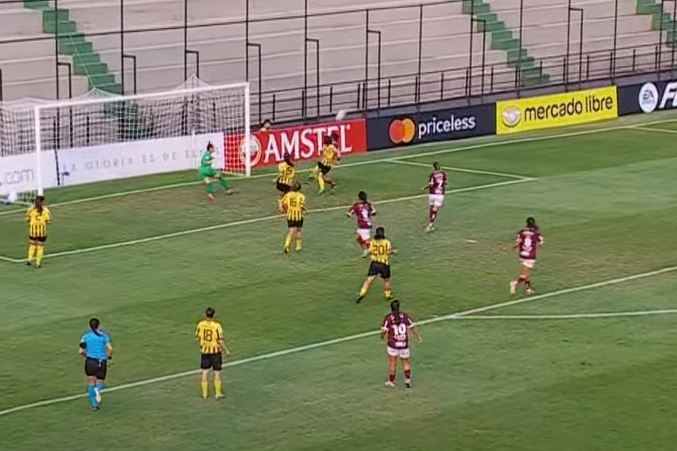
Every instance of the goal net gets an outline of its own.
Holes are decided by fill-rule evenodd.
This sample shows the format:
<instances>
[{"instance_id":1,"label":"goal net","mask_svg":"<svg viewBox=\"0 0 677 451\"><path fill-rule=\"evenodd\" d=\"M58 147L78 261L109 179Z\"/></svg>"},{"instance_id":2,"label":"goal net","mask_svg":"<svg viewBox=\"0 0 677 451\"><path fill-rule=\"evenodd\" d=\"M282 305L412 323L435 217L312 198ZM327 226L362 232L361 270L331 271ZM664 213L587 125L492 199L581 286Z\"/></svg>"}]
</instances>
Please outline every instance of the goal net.
<instances>
[{"instance_id":1,"label":"goal net","mask_svg":"<svg viewBox=\"0 0 677 451\"><path fill-rule=\"evenodd\" d=\"M109 180L196 169L200 163L200 157L210 143L215 147L214 168L244 176L251 175L250 135L249 87L247 83L219 86L212 86L192 78L172 91L129 96L116 96L94 90L82 98L52 103L22 102L0 105L0 197L7 202L28 203L37 195L48 189Z\"/></svg>"}]
</instances>

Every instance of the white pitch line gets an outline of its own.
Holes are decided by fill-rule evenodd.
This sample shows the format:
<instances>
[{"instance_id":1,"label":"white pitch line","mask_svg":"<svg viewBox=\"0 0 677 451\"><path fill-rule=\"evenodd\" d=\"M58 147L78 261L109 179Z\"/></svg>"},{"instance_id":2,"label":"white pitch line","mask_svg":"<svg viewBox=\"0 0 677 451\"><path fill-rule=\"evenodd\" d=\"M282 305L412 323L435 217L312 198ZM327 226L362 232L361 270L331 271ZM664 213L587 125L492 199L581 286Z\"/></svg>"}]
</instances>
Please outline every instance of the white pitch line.
<instances>
[{"instance_id":1,"label":"white pitch line","mask_svg":"<svg viewBox=\"0 0 677 451\"><path fill-rule=\"evenodd\" d=\"M611 318L634 317L653 316L662 315L677 314L677 309L661 309L657 310L632 311L616 312L585 313L575 314L551 314L547 315L539 314L511 315L492 315L464 316L453 318L459 320L562 320L585 319L606 319Z\"/></svg>"},{"instance_id":2,"label":"white pitch line","mask_svg":"<svg viewBox=\"0 0 677 451\"><path fill-rule=\"evenodd\" d=\"M467 316L529 302L533 302L567 294L599 288L677 271L677 265L656 270L561 290L505 302L501 302L450 314L431 318L418 322L417 325L422 325L461 318ZM301 346L286 349L225 363L223 367L228 368L284 356L373 336L378 335L381 330L365 332ZM177 379L198 374L202 371L198 369L181 372L106 388L105 393L113 392ZM0 410L0 417L29 409L57 404L87 397L85 393L40 401Z\"/></svg>"},{"instance_id":3,"label":"white pitch line","mask_svg":"<svg viewBox=\"0 0 677 451\"><path fill-rule=\"evenodd\" d=\"M127 241L108 244L47 254L46 253L45 258L51 258L77 254L88 253L108 249L134 245L210 231L250 224L284 218L282 214L272 215L230 222L154 236ZM533 179L519 179L517 180L510 180L488 184L471 186L447 191L448 194L455 194L476 191L528 182L533 181ZM378 205L408 201L427 197L429 194L418 194L414 195L376 201L371 203ZM352 204L310 210L309 214L346 210L351 207ZM0 261L4 261L12 263L24 263L25 259L17 259L0 255Z\"/></svg>"},{"instance_id":4,"label":"white pitch line","mask_svg":"<svg viewBox=\"0 0 677 451\"><path fill-rule=\"evenodd\" d=\"M465 146L454 147L435 151L416 153L416 149L442 145L440 142L435 142L419 144L409 149L415 153L400 156L341 164L337 169L373 164L396 160L403 160L472 150L496 147L506 145L534 142L556 139L620 130L631 130L648 125L677 122L677 119L667 119L641 123L641 125L621 125L610 127L595 128L566 133L541 135L515 139L507 139L496 141L482 142ZM197 181L165 185L149 188L126 191L50 204L52 207L69 205L130 195L201 184L202 182ZM247 180L274 176L274 172L260 173L247 178L240 177L235 179ZM495 136L483 136L467 139L467 141L494 139ZM14 214L23 210L12 210L0 212L0 216ZM306 169L297 172L301 173L310 171ZM384 153L390 150L383 150ZM658 129L649 129L655 131Z\"/></svg>"},{"instance_id":5,"label":"white pitch line","mask_svg":"<svg viewBox=\"0 0 677 451\"><path fill-rule=\"evenodd\" d=\"M535 178L516 174L507 173L474 169L446 166L441 166L442 169L450 171L475 174L488 175L521 180L535 180ZM392 159L386 161L387 163L432 168L432 165L427 163L414 162L401 159Z\"/></svg>"},{"instance_id":6,"label":"white pitch line","mask_svg":"<svg viewBox=\"0 0 677 451\"><path fill-rule=\"evenodd\" d=\"M672 130L660 128L647 127L641 126L632 126L631 128L634 130L638 130L651 132L655 132L671 134L677 134L677 130Z\"/></svg>"}]
</instances>

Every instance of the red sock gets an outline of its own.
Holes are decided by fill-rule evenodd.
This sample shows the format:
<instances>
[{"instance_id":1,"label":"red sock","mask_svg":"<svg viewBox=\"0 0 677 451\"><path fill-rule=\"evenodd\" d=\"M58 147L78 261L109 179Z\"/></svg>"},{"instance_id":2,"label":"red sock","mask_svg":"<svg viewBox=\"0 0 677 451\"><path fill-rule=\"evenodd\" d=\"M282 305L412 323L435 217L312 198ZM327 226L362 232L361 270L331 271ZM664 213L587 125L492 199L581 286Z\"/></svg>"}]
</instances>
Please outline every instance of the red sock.
<instances>
[{"instance_id":1,"label":"red sock","mask_svg":"<svg viewBox=\"0 0 677 451\"><path fill-rule=\"evenodd\" d=\"M404 370L405 380L410 381L411 379L411 370Z\"/></svg>"},{"instance_id":2,"label":"red sock","mask_svg":"<svg viewBox=\"0 0 677 451\"><path fill-rule=\"evenodd\" d=\"M396 378L396 374L389 374L389 381L393 383L395 382Z\"/></svg>"},{"instance_id":3,"label":"red sock","mask_svg":"<svg viewBox=\"0 0 677 451\"><path fill-rule=\"evenodd\" d=\"M525 285L527 289L531 289L532 285L531 280L529 278L525 278L524 281Z\"/></svg>"},{"instance_id":4,"label":"red sock","mask_svg":"<svg viewBox=\"0 0 677 451\"><path fill-rule=\"evenodd\" d=\"M522 283L527 281L528 279L523 276L520 275L517 280L517 284L518 286Z\"/></svg>"},{"instance_id":5,"label":"red sock","mask_svg":"<svg viewBox=\"0 0 677 451\"><path fill-rule=\"evenodd\" d=\"M436 219L437 214L437 210L436 207L432 206L431 205L429 212L429 219L430 223L434 223Z\"/></svg>"}]
</instances>

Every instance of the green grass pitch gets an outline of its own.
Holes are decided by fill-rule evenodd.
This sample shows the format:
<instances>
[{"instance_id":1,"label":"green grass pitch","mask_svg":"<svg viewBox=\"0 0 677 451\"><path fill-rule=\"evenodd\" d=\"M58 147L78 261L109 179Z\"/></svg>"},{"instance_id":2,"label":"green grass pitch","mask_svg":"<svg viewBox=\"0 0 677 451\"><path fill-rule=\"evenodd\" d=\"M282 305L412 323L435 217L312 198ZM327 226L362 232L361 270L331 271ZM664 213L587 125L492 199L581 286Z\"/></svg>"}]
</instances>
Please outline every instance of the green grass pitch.
<instances>
[{"instance_id":1,"label":"green grass pitch","mask_svg":"<svg viewBox=\"0 0 677 451\"><path fill-rule=\"evenodd\" d=\"M658 115L577 128L504 138L494 137L351 157L334 174L339 186L333 194L318 196L313 185L304 186L311 212L306 221L303 253L284 257L281 251L285 222L275 214L276 195L270 174L232 182L238 193L210 204L192 172L61 189L46 193L54 215L44 268L37 271L22 266L26 245L22 211L0 210L0 449L13 451L42 449L65 450L418 450L671 450L677 441L672 414L677 408L677 319L674 293L677 289L677 118ZM378 208L377 220L400 251L393 263L393 287L405 310L420 321L424 343L413 348L413 390L385 389L387 355L375 332L387 308L378 282L362 306L353 303L368 266L354 241L355 225L344 213L362 188ZM234 354L224 371L225 401L201 400L196 370L199 356L193 338L194 326L207 305L215 306ZM91 413L84 395L84 376L76 345L91 315L99 316L117 347L101 412ZM509 296L508 283L520 269L510 244L528 214L537 217L546 239L534 276L536 297ZM434 234L424 234L428 203L422 189L433 160L449 169L451 188Z\"/></svg>"}]
</instances>

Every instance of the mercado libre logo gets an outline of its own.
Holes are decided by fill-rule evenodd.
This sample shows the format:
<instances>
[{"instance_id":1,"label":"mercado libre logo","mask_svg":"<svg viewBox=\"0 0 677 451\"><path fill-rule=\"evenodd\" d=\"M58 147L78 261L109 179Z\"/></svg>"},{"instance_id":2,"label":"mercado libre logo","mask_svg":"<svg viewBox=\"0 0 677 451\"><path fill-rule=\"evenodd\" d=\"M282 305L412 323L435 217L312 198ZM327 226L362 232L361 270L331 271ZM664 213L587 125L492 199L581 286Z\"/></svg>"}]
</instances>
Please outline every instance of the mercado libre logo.
<instances>
[{"instance_id":1,"label":"mercado libre logo","mask_svg":"<svg viewBox=\"0 0 677 451\"><path fill-rule=\"evenodd\" d=\"M406 144L411 143L415 136L416 132L416 125L412 118L406 118L404 119L396 119L391 122L389 128L389 135L390 141L394 144Z\"/></svg>"}]
</instances>

